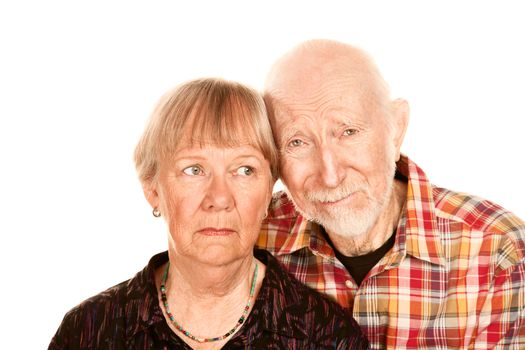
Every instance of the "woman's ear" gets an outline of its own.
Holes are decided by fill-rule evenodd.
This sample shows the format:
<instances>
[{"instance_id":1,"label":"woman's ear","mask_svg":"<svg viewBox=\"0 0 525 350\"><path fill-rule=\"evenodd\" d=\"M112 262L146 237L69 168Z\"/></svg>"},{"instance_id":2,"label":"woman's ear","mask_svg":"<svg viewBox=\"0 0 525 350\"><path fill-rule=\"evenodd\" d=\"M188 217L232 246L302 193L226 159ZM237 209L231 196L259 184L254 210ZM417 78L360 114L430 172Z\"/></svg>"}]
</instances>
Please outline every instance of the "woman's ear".
<instances>
[{"instance_id":1,"label":"woman's ear","mask_svg":"<svg viewBox=\"0 0 525 350\"><path fill-rule=\"evenodd\" d=\"M155 209L159 207L159 197L156 182L152 180L150 180L142 183L143 192L145 196L145 197L153 209Z\"/></svg>"}]
</instances>

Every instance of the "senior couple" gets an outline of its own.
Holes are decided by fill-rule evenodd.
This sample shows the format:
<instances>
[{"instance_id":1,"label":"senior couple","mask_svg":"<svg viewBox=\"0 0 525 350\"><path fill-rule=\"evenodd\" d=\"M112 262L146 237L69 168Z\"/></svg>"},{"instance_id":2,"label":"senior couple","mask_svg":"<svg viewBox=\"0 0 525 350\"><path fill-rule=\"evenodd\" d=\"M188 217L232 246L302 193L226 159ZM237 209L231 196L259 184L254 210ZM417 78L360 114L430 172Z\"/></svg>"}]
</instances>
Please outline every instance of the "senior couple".
<instances>
[{"instance_id":1,"label":"senior couple","mask_svg":"<svg viewBox=\"0 0 525 350\"><path fill-rule=\"evenodd\" d=\"M49 349L360 349L368 348L431 349L525 349L525 222L497 205L477 197L433 186L421 168L400 152L410 113L406 100L391 100L387 85L370 58L360 50L346 44L319 39L299 45L276 62L268 75L263 100L256 91L236 83L215 79L202 79L185 83L161 98L134 153L137 171L154 217L163 217L168 227L168 251L154 256L144 270L131 279L90 298L68 312L50 344ZM285 185L285 192L272 194L273 185L279 176Z\"/></svg>"}]
</instances>

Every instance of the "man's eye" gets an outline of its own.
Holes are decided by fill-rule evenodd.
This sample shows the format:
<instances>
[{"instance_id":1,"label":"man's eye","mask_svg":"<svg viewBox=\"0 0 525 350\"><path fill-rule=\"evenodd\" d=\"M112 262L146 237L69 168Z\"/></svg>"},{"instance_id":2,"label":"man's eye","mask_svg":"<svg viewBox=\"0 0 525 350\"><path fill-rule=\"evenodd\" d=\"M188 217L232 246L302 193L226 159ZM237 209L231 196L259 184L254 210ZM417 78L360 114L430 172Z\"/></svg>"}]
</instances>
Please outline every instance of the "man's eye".
<instances>
[{"instance_id":1,"label":"man's eye","mask_svg":"<svg viewBox=\"0 0 525 350\"><path fill-rule=\"evenodd\" d=\"M289 144L292 147L298 147L303 145L304 144L302 140L298 139L294 139L290 141Z\"/></svg>"},{"instance_id":2,"label":"man's eye","mask_svg":"<svg viewBox=\"0 0 525 350\"><path fill-rule=\"evenodd\" d=\"M194 165L183 169L183 173L187 175L194 176L203 174L203 172L201 168L198 166Z\"/></svg>"},{"instance_id":3,"label":"man's eye","mask_svg":"<svg viewBox=\"0 0 525 350\"><path fill-rule=\"evenodd\" d=\"M249 176L253 174L254 170L252 167L248 166L242 166L238 168L236 172L236 175L247 176Z\"/></svg>"},{"instance_id":4,"label":"man's eye","mask_svg":"<svg viewBox=\"0 0 525 350\"><path fill-rule=\"evenodd\" d=\"M343 132L343 136L350 136L356 134L358 131L355 129L345 129Z\"/></svg>"}]
</instances>

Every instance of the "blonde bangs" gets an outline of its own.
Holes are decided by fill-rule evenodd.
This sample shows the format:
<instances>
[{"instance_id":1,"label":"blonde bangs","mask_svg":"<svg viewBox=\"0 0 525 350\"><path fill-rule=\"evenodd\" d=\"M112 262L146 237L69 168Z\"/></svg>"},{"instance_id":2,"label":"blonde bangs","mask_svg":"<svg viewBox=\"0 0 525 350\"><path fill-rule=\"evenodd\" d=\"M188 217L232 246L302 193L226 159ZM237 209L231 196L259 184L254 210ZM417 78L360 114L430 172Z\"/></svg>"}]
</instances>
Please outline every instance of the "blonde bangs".
<instances>
[{"instance_id":1,"label":"blonde bangs","mask_svg":"<svg viewBox=\"0 0 525 350\"><path fill-rule=\"evenodd\" d=\"M278 176L278 165L277 153L273 138L264 103L261 96L254 90L243 85L218 79L199 79L184 84L166 95L159 103L151 118L150 122L135 152L135 159L137 170L142 181L151 179L156 174L158 162L169 157L174 154L181 143L188 146L201 146L212 145L229 148L244 145L249 145L259 150L270 163L272 175L276 180Z\"/></svg>"}]
</instances>

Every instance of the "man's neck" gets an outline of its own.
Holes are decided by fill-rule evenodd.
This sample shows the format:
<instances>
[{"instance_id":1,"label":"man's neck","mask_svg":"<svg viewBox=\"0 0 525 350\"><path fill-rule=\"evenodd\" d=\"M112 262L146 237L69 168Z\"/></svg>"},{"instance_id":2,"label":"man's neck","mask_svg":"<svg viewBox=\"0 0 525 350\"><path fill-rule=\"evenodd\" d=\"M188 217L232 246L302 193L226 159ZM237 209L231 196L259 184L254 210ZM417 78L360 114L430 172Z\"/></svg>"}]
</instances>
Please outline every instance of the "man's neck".
<instances>
[{"instance_id":1,"label":"man's neck","mask_svg":"<svg viewBox=\"0 0 525 350\"><path fill-rule=\"evenodd\" d=\"M393 232L397 227L406 198L407 184L399 180L395 180L393 186L393 191L385 210L381 213L376 222L369 231L362 235L350 237L333 232L327 231L328 234L335 248L341 253L346 256L357 256L366 254L375 250L382 246L391 236Z\"/></svg>"}]
</instances>

